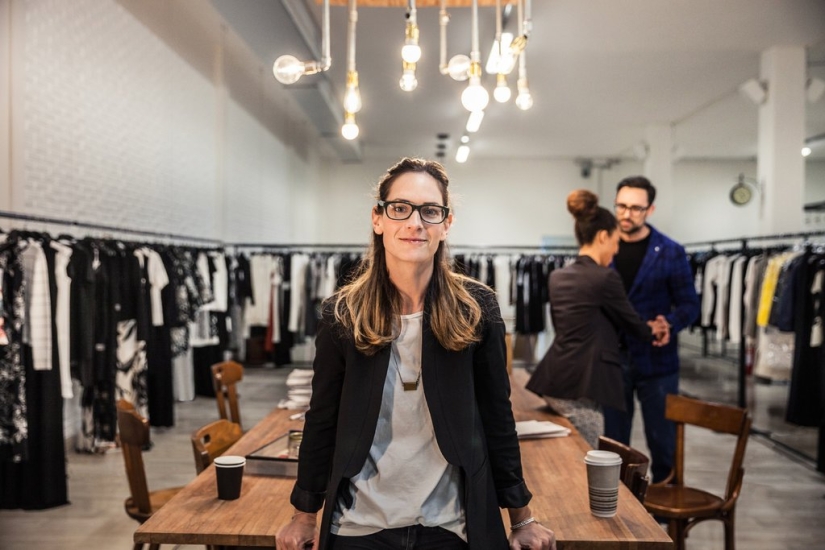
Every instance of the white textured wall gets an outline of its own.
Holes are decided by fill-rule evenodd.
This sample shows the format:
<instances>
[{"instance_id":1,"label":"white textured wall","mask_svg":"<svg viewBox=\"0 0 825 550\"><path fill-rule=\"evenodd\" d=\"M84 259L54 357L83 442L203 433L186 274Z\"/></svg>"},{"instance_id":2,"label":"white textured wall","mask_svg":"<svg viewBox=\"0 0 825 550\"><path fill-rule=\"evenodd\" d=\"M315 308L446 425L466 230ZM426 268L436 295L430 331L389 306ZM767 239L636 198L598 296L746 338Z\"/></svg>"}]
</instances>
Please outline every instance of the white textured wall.
<instances>
[{"instance_id":1,"label":"white textured wall","mask_svg":"<svg viewBox=\"0 0 825 550\"><path fill-rule=\"evenodd\" d=\"M11 177L2 179L6 207L21 213L121 227L217 239L229 242L303 242L316 236L315 188L318 182L317 137L296 116L297 110L286 100L277 102L283 113L266 106L264 95L281 92L269 76L258 70L252 55L223 31L216 15L201 14L186 21L178 10L199 8L195 3L158 4L153 8L126 2L131 9L145 9L136 15L116 0L12 0L4 4L14 32L3 38L13 60L10 78L12 148L4 160L13 167ZM178 21L178 33L197 36L201 44L178 44L168 38L166 20L171 17ZM66 228L43 226L56 233Z\"/></svg>"},{"instance_id":2,"label":"white textured wall","mask_svg":"<svg viewBox=\"0 0 825 550\"><path fill-rule=\"evenodd\" d=\"M15 66L14 80L23 82L12 120L16 159L12 191L12 208L19 212L134 228L219 238L218 215L214 121L216 95L213 86L116 3L97 0L38 0L15 4L25 20L13 55L23 63Z\"/></svg>"}]
</instances>

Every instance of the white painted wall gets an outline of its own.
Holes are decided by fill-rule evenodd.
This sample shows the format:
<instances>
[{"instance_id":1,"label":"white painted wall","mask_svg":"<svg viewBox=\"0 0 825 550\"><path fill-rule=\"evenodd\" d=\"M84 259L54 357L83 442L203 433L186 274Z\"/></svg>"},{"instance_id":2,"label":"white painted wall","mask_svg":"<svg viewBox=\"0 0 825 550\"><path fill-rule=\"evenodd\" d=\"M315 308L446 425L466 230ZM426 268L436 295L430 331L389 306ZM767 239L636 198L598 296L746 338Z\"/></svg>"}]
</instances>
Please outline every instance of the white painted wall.
<instances>
[{"instance_id":1,"label":"white painted wall","mask_svg":"<svg viewBox=\"0 0 825 550\"><path fill-rule=\"evenodd\" d=\"M572 218L566 210L566 196L574 188L587 188L599 194L603 206L611 208L617 182L625 177L641 173L642 165L635 161L625 161L605 171L594 170L590 178L582 178L579 167L571 160L495 161L474 159L464 164L444 162L451 181L456 220L450 233L451 245L539 245L547 238L569 239L572 234ZM695 160L676 163L673 174L677 219L659 220L655 211L648 220L654 225L668 225L673 238L686 243L757 235L760 195L757 191L749 205L735 206L728 197L739 173L754 177L756 167L754 161ZM327 179L323 186L323 201L333 205L320 220L320 238L323 243L366 243L370 233L369 216L375 182L396 159L380 160L374 159L358 165L333 165L326 168ZM806 202L825 200L825 162L809 163Z\"/></svg>"}]
</instances>

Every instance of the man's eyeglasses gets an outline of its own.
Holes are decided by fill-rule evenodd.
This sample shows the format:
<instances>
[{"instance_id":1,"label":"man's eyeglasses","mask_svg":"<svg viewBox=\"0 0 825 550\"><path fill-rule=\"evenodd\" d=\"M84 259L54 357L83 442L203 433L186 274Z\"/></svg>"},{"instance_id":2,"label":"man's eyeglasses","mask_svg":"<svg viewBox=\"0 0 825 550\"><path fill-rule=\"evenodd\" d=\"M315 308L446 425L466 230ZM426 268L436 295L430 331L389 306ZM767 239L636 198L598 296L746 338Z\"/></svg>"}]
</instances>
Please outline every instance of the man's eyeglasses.
<instances>
[{"instance_id":1,"label":"man's eyeglasses","mask_svg":"<svg viewBox=\"0 0 825 550\"><path fill-rule=\"evenodd\" d=\"M416 205L403 201L378 201L378 206L384 209L384 211L390 219L398 221L406 220L412 216L413 212L418 211L422 221L431 224L439 224L443 222L449 213L449 208L444 206L430 204Z\"/></svg>"},{"instance_id":2,"label":"man's eyeglasses","mask_svg":"<svg viewBox=\"0 0 825 550\"><path fill-rule=\"evenodd\" d=\"M618 203L614 205L616 213L620 215L629 210L632 215L636 216L640 215L648 210L650 206L629 205Z\"/></svg>"}]
</instances>

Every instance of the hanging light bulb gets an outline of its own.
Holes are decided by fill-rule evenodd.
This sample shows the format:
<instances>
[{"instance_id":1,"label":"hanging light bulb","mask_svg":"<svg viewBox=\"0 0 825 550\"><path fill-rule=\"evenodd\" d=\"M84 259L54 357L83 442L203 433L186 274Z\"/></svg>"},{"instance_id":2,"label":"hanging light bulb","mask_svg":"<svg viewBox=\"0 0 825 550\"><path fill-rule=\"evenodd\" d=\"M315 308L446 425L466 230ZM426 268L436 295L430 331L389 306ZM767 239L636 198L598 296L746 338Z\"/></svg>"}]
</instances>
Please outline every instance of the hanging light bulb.
<instances>
[{"instance_id":1,"label":"hanging light bulb","mask_svg":"<svg viewBox=\"0 0 825 550\"><path fill-rule=\"evenodd\" d=\"M416 63L407 63L406 60L403 64L403 73L399 82L400 88L404 91L410 92L416 89L418 82L415 75Z\"/></svg>"},{"instance_id":2,"label":"hanging light bulb","mask_svg":"<svg viewBox=\"0 0 825 550\"><path fill-rule=\"evenodd\" d=\"M419 30L417 24L415 0L409 0L407 15L407 22L405 32L405 42L401 52L402 60L407 63L416 63L420 60L421 54L421 49L419 45Z\"/></svg>"},{"instance_id":3,"label":"hanging light bulb","mask_svg":"<svg viewBox=\"0 0 825 550\"><path fill-rule=\"evenodd\" d=\"M520 78L518 82L518 94L515 102L517 107L522 110L529 110L533 105L533 99L528 86L527 80L526 78L522 79Z\"/></svg>"},{"instance_id":4,"label":"hanging light bulb","mask_svg":"<svg viewBox=\"0 0 825 550\"><path fill-rule=\"evenodd\" d=\"M457 54L451 58L448 64L447 70L450 77L457 81L466 81L469 77L469 72L471 64L471 61L469 57L463 54Z\"/></svg>"},{"instance_id":5,"label":"hanging light bulb","mask_svg":"<svg viewBox=\"0 0 825 550\"><path fill-rule=\"evenodd\" d=\"M359 128L355 121L355 117L354 113L348 112L345 115L345 122L342 126L341 131L342 136L346 139L351 141L357 138L360 132Z\"/></svg>"},{"instance_id":6,"label":"hanging light bulb","mask_svg":"<svg viewBox=\"0 0 825 550\"><path fill-rule=\"evenodd\" d=\"M304 63L300 61L295 57L291 55L281 55L275 62L273 66L273 72L276 79L283 84L289 85L298 81L305 73L305 68Z\"/></svg>"},{"instance_id":7,"label":"hanging light bulb","mask_svg":"<svg viewBox=\"0 0 825 550\"><path fill-rule=\"evenodd\" d=\"M481 70L480 63L476 61L471 64L470 73L469 84L462 93L461 98L462 105L470 112L481 111L486 108L489 102L489 93L481 84Z\"/></svg>"},{"instance_id":8,"label":"hanging light bulb","mask_svg":"<svg viewBox=\"0 0 825 550\"><path fill-rule=\"evenodd\" d=\"M350 71L347 75L347 79L346 90L344 100L344 107L345 111L353 114L359 112L362 107L362 102L358 82L358 75L357 71Z\"/></svg>"},{"instance_id":9,"label":"hanging light bulb","mask_svg":"<svg viewBox=\"0 0 825 550\"><path fill-rule=\"evenodd\" d=\"M502 103L506 103L511 97L511 90L508 85L506 79L506 75L500 72L497 76L497 84L494 90L494 98L497 102Z\"/></svg>"},{"instance_id":10,"label":"hanging light bulb","mask_svg":"<svg viewBox=\"0 0 825 550\"><path fill-rule=\"evenodd\" d=\"M355 56L356 31L357 15L356 0L348 0L349 24L348 33L347 56L347 77L346 90L344 100L345 121L341 129L341 133L344 138L351 141L358 137L360 130L355 121L355 113L361 110L362 104L358 82L358 74L356 69Z\"/></svg>"},{"instance_id":11,"label":"hanging light bulb","mask_svg":"<svg viewBox=\"0 0 825 550\"><path fill-rule=\"evenodd\" d=\"M478 41L478 4L477 0L473 0L472 5L472 36L469 74L469 83L466 89L462 93L461 100L464 107L471 112L484 110L489 102L489 93L481 84L482 68L481 70L480 55Z\"/></svg>"},{"instance_id":12,"label":"hanging light bulb","mask_svg":"<svg viewBox=\"0 0 825 550\"><path fill-rule=\"evenodd\" d=\"M324 0L322 16L322 61L302 62L292 55L285 55L278 57L273 65L273 73L276 79L283 84L288 85L293 84L299 80L301 76L314 74L320 72L327 71L331 65L331 61L329 41L329 0Z\"/></svg>"},{"instance_id":13,"label":"hanging light bulb","mask_svg":"<svg viewBox=\"0 0 825 550\"><path fill-rule=\"evenodd\" d=\"M526 65L526 50L522 50L518 57L519 65L519 77L517 83L518 94L515 102L517 107L522 110L529 110L533 105L533 99L529 89ZM520 31L524 36L527 23L521 16L523 0L519 0L519 9Z\"/></svg>"}]
</instances>

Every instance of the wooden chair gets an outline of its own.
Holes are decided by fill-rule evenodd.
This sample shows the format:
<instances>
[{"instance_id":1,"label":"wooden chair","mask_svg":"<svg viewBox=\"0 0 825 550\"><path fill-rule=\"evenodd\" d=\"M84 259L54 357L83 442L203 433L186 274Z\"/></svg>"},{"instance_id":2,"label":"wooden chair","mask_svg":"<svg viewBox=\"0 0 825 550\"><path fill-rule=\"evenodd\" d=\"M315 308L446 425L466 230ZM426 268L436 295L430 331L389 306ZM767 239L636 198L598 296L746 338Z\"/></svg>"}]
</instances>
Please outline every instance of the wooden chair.
<instances>
[{"instance_id":1,"label":"wooden chair","mask_svg":"<svg viewBox=\"0 0 825 550\"><path fill-rule=\"evenodd\" d=\"M677 431L674 467L669 477L660 483L650 485L644 503L647 510L653 514L669 521L669 534L676 544L676 550L683 550L689 530L698 523L710 519L721 520L724 525L726 550L735 550L734 532L735 507L742 486L744 471L743 462L751 424L751 419L746 409L707 402L672 394L667 396L666 407L666 417L676 423ZM724 498L703 490L686 486L684 477L685 429L686 424L736 436L736 444L728 474Z\"/></svg>"},{"instance_id":2,"label":"wooden chair","mask_svg":"<svg viewBox=\"0 0 825 550\"><path fill-rule=\"evenodd\" d=\"M620 455L622 459L620 477L622 481L640 502L644 502L649 480L647 473L650 460L645 454L634 448L621 443L605 436L599 436L598 447L601 450L611 451Z\"/></svg>"},{"instance_id":3,"label":"wooden chair","mask_svg":"<svg viewBox=\"0 0 825 550\"><path fill-rule=\"evenodd\" d=\"M221 419L228 419L242 427L239 409L236 385L243 377L243 366L237 362L231 361L226 361L212 365L213 381L219 413Z\"/></svg>"},{"instance_id":4,"label":"wooden chair","mask_svg":"<svg viewBox=\"0 0 825 550\"><path fill-rule=\"evenodd\" d=\"M127 515L142 524L183 488L179 487L149 491L145 471L141 449L149 443L149 425L147 420L141 417L130 403L121 399L117 404L117 417L120 441L131 494L124 504ZM142 550L144 544L136 543L133 550ZM150 550L155 550L159 549L159 544L149 544Z\"/></svg>"},{"instance_id":5,"label":"wooden chair","mask_svg":"<svg viewBox=\"0 0 825 550\"><path fill-rule=\"evenodd\" d=\"M196 470L199 475L214 459L222 454L244 435L239 425L226 419L221 419L210 423L192 433L191 440L194 454Z\"/></svg>"}]
</instances>

